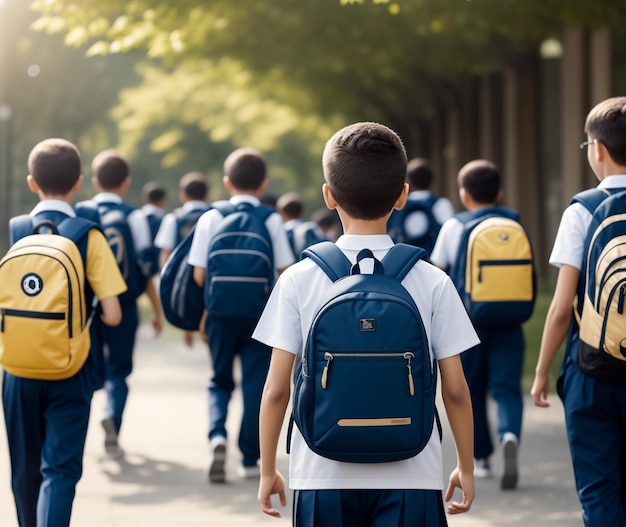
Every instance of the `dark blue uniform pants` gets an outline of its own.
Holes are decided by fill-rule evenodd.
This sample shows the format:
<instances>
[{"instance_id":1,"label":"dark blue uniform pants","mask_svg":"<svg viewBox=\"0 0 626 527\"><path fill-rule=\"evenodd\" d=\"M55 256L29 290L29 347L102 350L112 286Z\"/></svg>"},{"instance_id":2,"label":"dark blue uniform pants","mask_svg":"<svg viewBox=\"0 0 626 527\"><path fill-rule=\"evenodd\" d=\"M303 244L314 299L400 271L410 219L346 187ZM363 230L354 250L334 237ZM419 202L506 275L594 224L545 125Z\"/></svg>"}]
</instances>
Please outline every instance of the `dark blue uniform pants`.
<instances>
[{"instance_id":1,"label":"dark blue uniform pants","mask_svg":"<svg viewBox=\"0 0 626 527\"><path fill-rule=\"evenodd\" d=\"M447 523L441 490L392 490L364 489L350 490L332 489L330 490L296 490L294 494L293 511L293 526L299 527L446 527Z\"/></svg>"},{"instance_id":2,"label":"dark blue uniform pants","mask_svg":"<svg viewBox=\"0 0 626 527\"><path fill-rule=\"evenodd\" d=\"M92 380L89 372L84 368L71 378L57 381L48 381L19 378L5 372L3 380L3 404L12 471L12 485L20 527L69 527L75 487L82 474L82 461L89 416L92 391Z\"/></svg>"},{"instance_id":3,"label":"dark blue uniform pants","mask_svg":"<svg viewBox=\"0 0 626 527\"><path fill-rule=\"evenodd\" d=\"M218 436L227 437L226 426L227 410L234 386L233 369L235 356L239 356L241 363L241 383L243 398L243 413L239 437L239 447L243 456L243 466L255 466L260 456L258 431L260 404L262 392L269 367L271 349L251 338L257 321L237 321L220 319L208 316L206 330L213 369L213 375L209 387L209 439Z\"/></svg>"},{"instance_id":4,"label":"dark blue uniform pants","mask_svg":"<svg viewBox=\"0 0 626 527\"><path fill-rule=\"evenodd\" d=\"M579 499L583 508L583 518L585 527L626 526L626 385L600 381L582 372L574 360L575 356L567 353L558 382L557 388L564 405L568 437ZM575 334L574 338L576 350L578 340Z\"/></svg>"},{"instance_id":5,"label":"dark blue uniform pants","mask_svg":"<svg viewBox=\"0 0 626 527\"><path fill-rule=\"evenodd\" d=\"M134 303L122 305L122 319L119 325L113 327L102 325L102 332L104 344L105 366L106 375L105 388L107 395L107 404L105 412L106 417L110 417L114 420L118 433L121 427L122 418L128 394L127 377L131 374L133 366L133 354L136 335L139 323L138 306Z\"/></svg>"},{"instance_id":6,"label":"dark blue uniform pants","mask_svg":"<svg viewBox=\"0 0 626 527\"><path fill-rule=\"evenodd\" d=\"M521 435L523 400L521 390L521 381L524 358L524 340L521 325L510 328L475 328L482 343L460 355L471 396L474 420L474 451L476 459L486 459L493 453L494 449L488 417L487 403L489 393L497 403L497 433L499 440L505 432L512 432L519 439Z\"/></svg>"}]
</instances>

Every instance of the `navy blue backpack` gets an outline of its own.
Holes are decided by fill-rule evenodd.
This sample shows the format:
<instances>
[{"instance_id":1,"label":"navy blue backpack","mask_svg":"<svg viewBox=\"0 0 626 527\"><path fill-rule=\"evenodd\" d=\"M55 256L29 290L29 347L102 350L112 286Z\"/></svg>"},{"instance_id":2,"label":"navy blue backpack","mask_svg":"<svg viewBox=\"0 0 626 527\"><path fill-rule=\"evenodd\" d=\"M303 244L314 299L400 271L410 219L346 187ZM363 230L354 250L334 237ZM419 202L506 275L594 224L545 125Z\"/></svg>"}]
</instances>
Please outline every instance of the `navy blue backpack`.
<instances>
[{"instance_id":1,"label":"navy blue backpack","mask_svg":"<svg viewBox=\"0 0 626 527\"><path fill-rule=\"evenodd\" d=\"M434 247L437 236L441 228L442 224L438 222L433 213L433 207L440 197L432 195L425 199L413 199L409 198L404 208L400 210L394 210L388 222L388 233L396 243L404 243L423 248L429 255ZM421 216L425 227L423 231L414 235L410 234L410 229L407 229L407 225L416 220L415 216Z\"/></svg>"},{"instance_id":2,"label":"navy blue backpack","mask_svg":"<svg viewBox=\"0 0 626 527\"><path fill-rule=\"evenodd\" d=\"M430 356L429 345L420 313L408 291L400 282L420 259L427 258L424 250L403 244L395 245L382 261L376 260L368 248L360 252L354 266L332 242L323 242L304 251L304 256L312 259L334 283L320 299L306 342L303 357L296 374L293 403L293 419L310 449L323 457L345 462L368 463L390 462L414 457L427 445L432 433L435 420L436 367ZM360 264L366 258L374 258L374 274L360 274Z\"/></svg>"},{"instance_id":3,"label":"navy blue backpack","mask_svg":"<svg viewBox=\"0 0 626 527\"><path fill-rule=\"evenodd\" d=\"M189 252L193 239L195 228L195 224L170 255L162 269L159 290L163 312L168 322L178 328L189 331L198 331L204 307L203 288L198 286L193 279L193 266L188 263Z\"/></svg>"},{"instance_id":4,"label":"navy blue backpack","mask_svg":"<svg viewBox=\"0 0 626 527\"><path fill-rule=\"evenodd\" d=\"M212 238L209 246L204 294L205 306L212 316L229 319L248 320L258 320L263 310L275 281L275 273L272 242L265 221L275 210L264 205L256 206L249 203L234 205L227 201L219 201L212 204L224 217Z\"/></svg>"},{"instance_id":5,"label":"navy blue backpack","mask_svg":"<svg viewBox=\"0 0 626 527\"><path fill-rule=\"evenodd\" d=\"M131 206L124 203L110 202L98 202L88 201L78 203L75 208L78 215L87 218L92 216L94 207L98 210L99 223L115 256L119 267L128 289L119 296L120 303L124 305L134 301L145 291L149 277L155 272L150 252L150 245L141 254L137 254L128 222L128 217L135 209Z\"/></svg>"},{"instance_id":6,"label":"navy blue backpack","mask_svg":"<svg viewBox=\"0 0 626 527\"><path fill-rule=\"evenodd\" d=\"M286 229L287 236L295 258L298 260L300 259L303 251L307 248L317 243L328 240L321 230L318 224L312 221L303 221L292 225L291 228Z\"/></svg>"},{"instance_id":7,"label":"navy blue backpack","mask_svg":"<svg viewBox=\"0 0 626 527\"><path fill-rule=\"evenodd\" d=\"M186 210L183 206L172 211L176 218L176 238L175 247L183 240L196 224L198 220L205 212L212 207L208 204L205 205L207 206L190 209L192 210Z\"/></svg>"}]
</instances>

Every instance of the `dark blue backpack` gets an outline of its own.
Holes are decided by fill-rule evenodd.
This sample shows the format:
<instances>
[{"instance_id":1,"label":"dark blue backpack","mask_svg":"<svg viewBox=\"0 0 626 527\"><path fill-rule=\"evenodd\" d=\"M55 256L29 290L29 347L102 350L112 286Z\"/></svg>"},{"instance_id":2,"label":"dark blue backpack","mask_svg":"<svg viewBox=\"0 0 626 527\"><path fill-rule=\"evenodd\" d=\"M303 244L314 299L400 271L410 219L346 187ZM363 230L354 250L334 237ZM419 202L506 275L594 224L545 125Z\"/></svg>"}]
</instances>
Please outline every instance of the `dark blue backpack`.
<instances>
[{"instance_id":1,"label":"dark blue backpack","mask_svg":"<svg viewBox=\"0 0 626 527\"><path fill-rule=\"evenodd\" d=\"M305 345L303 357L296 374L293 403L293 418L310 449L323 457L345 462L370 463L397 461L415 456L425 447L431 436L435 419L436 367L430 357L429 346L421 315L410 294L400 282L419 260L427 258L424 250L403 244L395 245L382 261L374 260L374 274L359 274L362 259L375 257L368 248L360 252L353 266L337 246L329 241L307 249L302 256L311 258L334 283L320 299Z\"/></svg>"},{"instance_id":2,"label":"dark blue backpack","mask_svg":"<svg viewBox=\"0 0 626 527\"><path fill-rule=\"evenodd\" d=\"M154 242L164 216L163 214L154 212L145 212L145 216L147 220L150 230L152 244L148 252L148 256L150 263L152 269L159 269L159 261L160 249L154 245Z\"/></svg>"},{"instance_id":3,"label":"dark blue backpack","mask_svg":"<svg viewBox=\"0 0 626 527\"><path fill-rule=\"evenodd\" d=\"M205 212L212 207L208 204L205 205L207 206L190 209L192 210L187 210L183 207L178 208L173 211L176 218L176 237L175 247L183 240L196 224L198 220Z\"/></svg>"},{"instance_id":4,"label":"dark blue backpack","mask_svg":"<svg viewBox=\"0 0 626 527\"><path fill-rule=\"evenodd\" d=\"M519 221L519 214L515 211L502 207L491 207L460 213L455 216L464 226L456 262L450 271L450 275L474 324L482 327L495 326L510 326L522 323L532 316L536 295L536 272L532 249L527 233Z\"/></svg>"},{"instance_id":5,"label":"dark blue backpack","mask_svg":"<svg viewBox=\"0 0 626 527\"><path fill-rule=\"evenodd\" d=\"M295 258L298 260L300 259L303 251L307 248L317 243L328 240L321 230L318 224L312 221L304 221L299 223L293 224L288 228L286 228L287 237Z\"/></svg>"},{"instance_id":6,"label":"dark blue backpack","mask_svg":"<svg viewBox=\"0 0 626 527\"><path fill-rule=\"evenodd\" d=\"M583 265L581 271L575 312L579 330L578 363L581 371L604 381L626 383L626 192L622 189L612 189L611 193L603 189L592 189L574 197L573 201L583 204L593 215L587 233L585 244Z\"/></svg>"},{"instance_id":7,"label":"dark blue backpack","mask_svg":"<svg viewBox=\"0 0 626 527\"><path fill-rule=\"evenodd\" d=\"M161 272L160 287L160 296L163 312L167 320L174 326L187 331L198 331L204 307L203 288L198 286L193 279L193 266L188 263L189 252L193 239L195 228L195 224L170 255Z\"/></svg>"},{"instance_id":8,"label":"dark blue backpack","mask_svg":"<svg viewBox=\"0 0 626 527\"><path fill-rule=\"evenodd\" d=\"M431 196L425 199L409 199L403 209L399 210L394 210L388 222L388 233L396 243L405 243L425 249L429 255L434 247L437 236L441 228L442 224L438 222L433 213L433 207L440 197L436 196ZM407 229L407 225L419 219L425 222L425 230L415 235L410 234L410 229ZM416 216L421 216L421 218L416 218Z\"/></svg>"},{"instance_id":9,"label":"dark blue backpack","mask_svg":"<svg viewBox=\"0 0 626 527\"><path fill-rule=\"evenodd\" d=\"M119 296L120 303L124 305L133 302L145 291L149 277L155 270L152 266L149 246L141 254L137 254L127 217L136 209L124 203L110 202L79 202L75 207L78 214L84 217L89 217L95 205L98 212L100 226L104 233L115 256L119 267L128 289Z\"/></svg>"},{"instance_id":10,"label":"dark blue backpack","mask_svg":"<svg viewBox=\"0 0 626 527\"><path fill-rule=\"evenodd\" d=\"M227 201L221 201L212 204L224 217L211 240L208 255L205 288L205 306L212 316L230 319L256 320L260 317L275 280L275 273L272 242L265 221L275 210L264 205L256 206L249 203L234 205Z\"/></svg>"}]
</instances>

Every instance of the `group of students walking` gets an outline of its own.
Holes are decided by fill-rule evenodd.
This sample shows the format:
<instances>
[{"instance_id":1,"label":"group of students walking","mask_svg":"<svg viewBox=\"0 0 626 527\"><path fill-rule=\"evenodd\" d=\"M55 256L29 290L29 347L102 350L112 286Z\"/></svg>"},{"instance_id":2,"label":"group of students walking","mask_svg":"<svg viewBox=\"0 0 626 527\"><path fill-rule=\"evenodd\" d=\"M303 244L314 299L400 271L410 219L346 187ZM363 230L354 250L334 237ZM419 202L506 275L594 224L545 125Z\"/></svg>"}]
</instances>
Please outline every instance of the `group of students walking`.
<instances>
[{"instance_id":1,"label":"group of students walking","mask_svg":"<svg viewBox=\"0 0 626 527\"><path fill-rule=\"evenodd\" d=\"M265 159L253 148L238 148L225 160L223 182L230 199L210 203L208 186L201 173L190 173L180 179L180 208L165 214L163 187L153 184L144 187L144 208L136 209L122 201L131 181L127 160L116 151L103 151L92 162L93 199L73 205L82 182L80 154L74 145L62 139L48 139L36 145L29 156L28 186L41 200L29 214L11 220L11 249L0 264L0 277L15 279L18 293L0 293L2 324L3 403L12 467L12 484L20 527L69 526L75 485L79 481L92 393L103 386L108 397L101 422L107 455L123 456L119 442L139 318L136 298L145 293L152 307L151 324L158 335L163 325L156 275L188 235L190 241L187 259L196 286L202 291L203 309L197 330L208 347L213 371L208 390L209 483L226 482L227 409L235 384L233 372L236 357L240 358L243 413L238 437L240 478L259 478L259 502L263 513L279 517L271 495L286 503L285 480L275 466L279 437L293 390L293 417L289 426L290 486L294 490L293 523L298 526L386 526L447 525L446 515L468 512L475 497L474 477L491 477L491 458L499 445L503 458L500 488L515 489L519 480L518 453L522 435L524 338L521 324L531 316L537 287L532 250L516 212L498 205L504 195L498 168L488 160L474 160L463 166L458 175L460 201L466 211L456 214L450 200L431 194L432 173L426 159L408 160L401 138L386 126L365 121L342 128L329 139L322 154L324 204L341 219L341 236L325 235L317 225L302 220L302 199L294 192L280 197L275 209L260 203L268 188ZM596 344L586 299L591 255L586 230L618 222L600 220L621 207L619 191L626 189L626 98L618 97L601 102L589 114L585 127L588 162L601 183L596 191L580 194L564 213L549 263L560 268L554 297L547 316L531 397L537 406L548 406L549 369L563 340L568 344L557 388L563 403L578 492L586 526L626 524L626 501L623 496L624 385L614 372L622 367L619 319L613 313L607 320L610 336ZM84 304L66 317L84 314L89 350L77 371L40 374L13 361L11 333L17 317L38 320L59 319L34 309L52 279L44 266L20 271L6 263L19 256L32 257L40 233L57 232L75 242L84 272ZM456 447L457 464L445 486L442 473L441 429L433 395L438 384ZM621 270L611 267L602 282L617 282L608 297L607 311L623 312ZM495 446L488 417L487 399L490 394L498 404ZM416 332L397 330L405 316L415 321ZM29 310L8 305L21 293ZM32 330L54 339L50 325ZM609 360L596 355L617 345ZM184 340L191 345L194 332L185 331ZM71 222L83 229L66 229Z\"/></svg>"}]
</instances>

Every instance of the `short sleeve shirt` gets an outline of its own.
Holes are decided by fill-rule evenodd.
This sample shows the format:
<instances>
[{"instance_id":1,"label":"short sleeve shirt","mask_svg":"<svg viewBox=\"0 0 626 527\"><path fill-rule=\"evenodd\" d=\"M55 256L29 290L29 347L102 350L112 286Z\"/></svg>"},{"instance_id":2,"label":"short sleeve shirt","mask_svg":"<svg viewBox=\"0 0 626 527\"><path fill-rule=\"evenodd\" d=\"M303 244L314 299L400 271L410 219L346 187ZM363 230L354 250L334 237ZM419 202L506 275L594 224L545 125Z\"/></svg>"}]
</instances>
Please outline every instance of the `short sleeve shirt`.
<instances>
[{"instance_id":1,"label":"short sleeve shirt","mask_svg":"<svg viewBox=\"0 0 626 527\"><path fill-rule=\"evenodd\" d=\"M443 269L451 270L455 264L464 229L463 223L454 217L444 223L437 237L434 248L430 255L430 259L433 264Z\"/></svg>"},{"instance_id":2,"label":"short sleeve shirt","mask_svg":"<svg viewBox=\"0 0 626 527\"><path fill-rule=\"evenodd\" d=\"M342 463L319 456L308 448L298 429L294 426L291 445L290 466L290 487L296 489L380 488L389 489L443 489L441 443L435 426L432 436L425 449L415 457L392 463L361 464L357 463ZM300 356L315 313L316 303L332 282L312 260L306 259L292 266L283 273L275 286L252 337L271 347L278 348ZM402 282L414 299L422 316L433 359L440 360L459 354L480 342L456 291L447 275L440 270L424 261L419 261ZM355 263L358 252L365 247L370 248L378 259L382 259L394 244L388 235L363 236L345 235L338 238L337 245L351 261Z\"/></svg>"}]
</instances>

